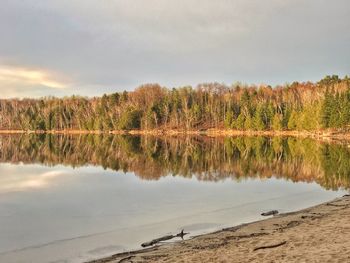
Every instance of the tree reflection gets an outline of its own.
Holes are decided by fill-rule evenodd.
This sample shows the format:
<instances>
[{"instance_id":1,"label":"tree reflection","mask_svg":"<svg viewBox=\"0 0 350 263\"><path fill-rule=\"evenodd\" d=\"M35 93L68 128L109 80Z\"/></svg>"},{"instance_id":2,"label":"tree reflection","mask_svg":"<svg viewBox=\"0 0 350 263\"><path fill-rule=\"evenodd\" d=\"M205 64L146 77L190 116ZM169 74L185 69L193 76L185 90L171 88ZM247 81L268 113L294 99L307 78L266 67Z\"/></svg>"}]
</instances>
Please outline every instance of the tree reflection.
<instances>
[{"instance_id":1,"label":"tree reflection","mask_svg":"<svg viewBox=\"0 0 350 263\"><path fill-rule=\"evenodd\" d=\"M224 137L215 138L203 136L181 137L163 137L116 135L62 135L40 134L25 134L21 135L0 135L0 161L14 163L37 163L49 166L60 164L75 167L93 165L118 171L133 172L139 177L145 180L156 180L167 175L180 176L188 178L194 177L202 181L217 181L231 178L238 181L250 178L267 178L274 177L281 178L295 182L316 182L325 188L330 189L349 188L350 174L350 148L342 144L319 142L312 139L305 139L274 137Z\"/></svg>"}]
</instances>

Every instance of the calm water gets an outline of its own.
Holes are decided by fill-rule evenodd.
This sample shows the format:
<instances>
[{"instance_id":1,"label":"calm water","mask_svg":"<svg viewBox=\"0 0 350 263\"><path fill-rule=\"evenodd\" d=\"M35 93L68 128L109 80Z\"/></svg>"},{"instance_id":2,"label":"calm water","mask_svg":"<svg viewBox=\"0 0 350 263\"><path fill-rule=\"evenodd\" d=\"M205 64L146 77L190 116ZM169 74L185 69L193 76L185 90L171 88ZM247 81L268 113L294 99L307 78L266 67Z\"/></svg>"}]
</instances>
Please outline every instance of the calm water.
<instances>
[{"instance_id":1,"label":"calm water","mask_svg":"<svg viewBox=\"0 0 350 263\"><path fill-rule=\"evenodd\" d=\"M342 195L348 191L350 183L350 148L345 144L319 143L310 139L279 138L216 138L201 137L157 139L152 137L106 136L87 135L81 136L10 135L0 137L0 262L81 262L122 251L139 248L141 243L169 233L176 233L183 229L195 235L246 222L258 220L262 211L277 209L282 212L291 211L317 204Z\"/></svg>"}]
</instances>

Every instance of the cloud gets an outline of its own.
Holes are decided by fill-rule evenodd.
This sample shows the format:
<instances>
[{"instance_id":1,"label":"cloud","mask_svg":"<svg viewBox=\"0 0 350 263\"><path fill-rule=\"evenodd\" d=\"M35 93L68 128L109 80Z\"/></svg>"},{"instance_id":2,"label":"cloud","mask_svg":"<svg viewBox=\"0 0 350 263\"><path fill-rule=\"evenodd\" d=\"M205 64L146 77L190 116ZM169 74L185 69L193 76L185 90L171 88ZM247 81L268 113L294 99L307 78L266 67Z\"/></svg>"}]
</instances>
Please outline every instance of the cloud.
<instances>
[{"instance_id":1,"label":"cloud","mask_svg":"<svg viewBox=\"0 0 350 263\"><path fill-rule=\"evenodd\" d=\"M45 95L45 93L52 93L52 89L57 90L62 90L68 88L68 82L58 75L43 69L33 69L22 67L13 67L8 66L0 65L0 90L3 91L1 95L3 97L21 96L32 95Z\"/></svg>"},{"instance_id":2,"label":"cloud","mask_svg":"<svg viewBox=\"0 0 350 263\"><path fill-rule=\"evenodd\" d=\"M67 86L66 84L58 82L53 76L43 70L37 70L22 68L15 68L0 66L0 82L11 83L22 85L41 85L45 86L49 88L66 88Z\"/></svg>"},{"instance_id":3,"label":"cloud","mask_svg":"<svg viewBox=\"0 0 350 263\"><path fill-rule=\"evenodd\" d=\"M246 82L265 82L273 84L296 80L317 80L327 74L348 74L350 67L350 55L348 51L350 20L347 15L350 5L349 0L338 0L334 3L327 0L217 0L179 0L175 1L165 0L111 0L107 1L89 0L65 0L37 1L3 0L0 12L0 65L26 65L52 72L59 72L71 80L70 89L48 88L33 89L37 95L50 93L63 94L99 95L105 92L129 90L144 82L158 82L169 87L211 81L231 83L238 80ZM48 80L65 85L66 83L59 78L50 76ZM20 95L33 95L22 88L14 91ZM6 88L3 84L0 88L1 95Z\"/></svg>"}]
</instances>

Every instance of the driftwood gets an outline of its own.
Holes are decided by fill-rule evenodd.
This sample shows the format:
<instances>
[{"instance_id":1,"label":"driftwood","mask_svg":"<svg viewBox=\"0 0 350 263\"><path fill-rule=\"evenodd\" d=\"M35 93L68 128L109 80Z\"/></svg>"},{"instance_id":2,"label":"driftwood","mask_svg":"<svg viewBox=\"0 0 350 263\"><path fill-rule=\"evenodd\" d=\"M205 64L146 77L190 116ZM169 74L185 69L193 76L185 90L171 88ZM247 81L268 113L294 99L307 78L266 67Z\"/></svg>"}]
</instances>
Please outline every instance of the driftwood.
<instances>
[{"instance_id":1,"label":"driftwood","mask_svg":"<svg viewBox=\"0 0 350 263\"><path fill-rule=\"evenodd\" d=\"M272 211L265 212L260 215L265 216L275 215L279 213L277 210L270 210Z\"/></svg>"},{"instance_id":2,"label":"driftwood","mask_svg":"<svg viewBox=\"0 0 350 263\"><path fill-rule=\"evenodd\" d=\"M136 257L132 255L127 257L121 259L121 260L118 261L118 263L127 262L125 261L129 261L132 259L130 258Z\"/></svg>"},{"instance_id":3,"label":"driftwood","mask_svg":"<svg viewBox=\"0 0 350 263\"><path fill-rule=\"evenodd\" d=\"M327 203L326 205L330 206L339 207L346 207L349 205L347 204L339 204Z\"/></svg>"},{"instance_id":4,"label":"driftwood","mask_svg":"<svg viewBox=\"0 0 350 263\"><path fill-rule=\"evenodd\" d=\"M262 246L254 248L253 252L254 251L256 251L262 249L275 248L283 245L287 243L287 241L284 241L276 244L263 246Z\"/></svg>"},{"instance_id":5,"label":"driftwood","mask_svg":"<svg viewBox=\"0 0 350 263\"><path fill-rule=\"evenodd\" d=\"M164 236L156 239L150 240L152 241L146 242L141 244L142 247L147 247L152 246L162 241L166 241L172 239L176 237L181 237L183 239L184 236L190 233L184 233L184 230L181 231L181 232L176 235L170 235Z\"/></svg>"}]
</instances>

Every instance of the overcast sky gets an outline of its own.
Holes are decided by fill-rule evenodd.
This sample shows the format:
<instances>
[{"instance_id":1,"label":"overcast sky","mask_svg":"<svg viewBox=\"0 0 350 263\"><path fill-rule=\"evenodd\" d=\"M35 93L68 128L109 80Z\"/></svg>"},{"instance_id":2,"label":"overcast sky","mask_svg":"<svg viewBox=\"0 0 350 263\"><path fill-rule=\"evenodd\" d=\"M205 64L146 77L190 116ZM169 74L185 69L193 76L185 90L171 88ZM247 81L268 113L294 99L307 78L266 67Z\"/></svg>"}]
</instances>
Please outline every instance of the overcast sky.
<instances>
[{"instance_id":1,"label":"overcast sky","mask_svg":"<svg viewBox=\"0 0 350 263\"><path fill-rule=\"evenodd\" d=\"M350 73L350 0L162 0L9 0L2 0L0 11L0 97L34 97L50 95L65 95L76 94L92 96L115 91L131 90L143 83L157 83L170 87L216 81L228 84L238 81L253 83L281 84L295 80L317 80L328 74L337 74L343 76Z\"/></svg>"}]
</instances>

